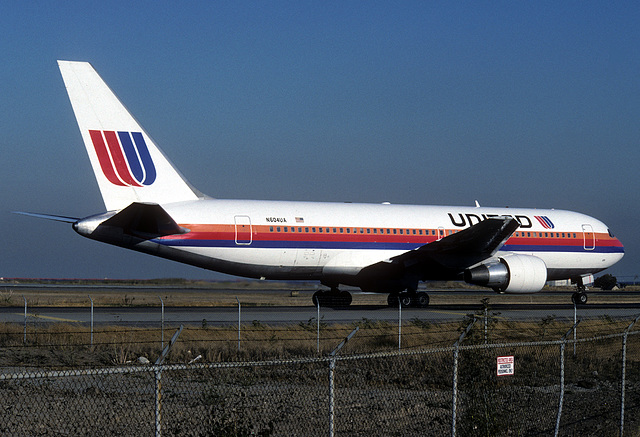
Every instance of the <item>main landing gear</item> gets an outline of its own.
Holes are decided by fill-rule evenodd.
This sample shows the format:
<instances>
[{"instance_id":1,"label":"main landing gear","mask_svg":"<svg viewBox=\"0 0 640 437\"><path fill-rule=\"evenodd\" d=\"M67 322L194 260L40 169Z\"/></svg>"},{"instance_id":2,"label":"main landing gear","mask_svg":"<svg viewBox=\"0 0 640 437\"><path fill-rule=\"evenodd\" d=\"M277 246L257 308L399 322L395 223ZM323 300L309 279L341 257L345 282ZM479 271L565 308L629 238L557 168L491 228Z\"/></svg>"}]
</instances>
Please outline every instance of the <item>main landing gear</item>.
<instances>
[{"instance_id":1,"label":"main landing gear","mask_svg":"<svg viewBox=\"0 0 640 437\"><path fill-rule=\"evenodd\" d=\"M425 292L417 292L414 290L409 290L399 293L390 293L387 299L387 302L390 307L398 307L399 303L403 307L409 307L411 306L419 308L426 308L429 304L429 295Z\"/></svg>"},{"instance_id":2,"label":"main landing gear","mask_svg":"<svg viewBox=\"0 0 640 437\"><path fill-rule=\"evenodd\" d=\"M341 291L336 287L332 287L330 291L321 290L314 293L312 297L313 304L317 307L318 303L322 307L331 307L336 308L341 307L345 307L349 306L352 302L352 297L350 293L346 291Z\"/></svg>"}]
</instances>

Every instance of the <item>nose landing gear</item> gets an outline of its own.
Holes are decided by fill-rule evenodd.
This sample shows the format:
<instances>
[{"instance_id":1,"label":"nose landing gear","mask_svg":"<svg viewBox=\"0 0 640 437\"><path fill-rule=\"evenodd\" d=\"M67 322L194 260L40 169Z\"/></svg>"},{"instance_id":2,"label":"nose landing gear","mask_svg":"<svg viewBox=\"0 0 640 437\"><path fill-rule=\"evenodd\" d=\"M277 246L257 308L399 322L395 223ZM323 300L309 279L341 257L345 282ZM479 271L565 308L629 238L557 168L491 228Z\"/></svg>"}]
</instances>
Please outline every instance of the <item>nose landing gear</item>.
<instances>
[{"instance_id":1,"label":"nose landing gear","mask_svg":"<svg viewBox=\"0 0 640 437\"><path fill-rule=\"evenodd\" d=\"M572 298L572 302L575 304L586 304L588 299L586 292L586 287L583 282L583 278L581 277L576 281L577 291L573 293Z\"/></svg>"},{"instance_id":2,"label":"nose landing gear","mask_svg":"<svg viewBox=\"0 0 640 437\"><path fill-rule=\"evenodd\" d=\"M586 304L588 300L587 294L584 290L580 290L578 291L573 293L572 298L572 302L575 304Z\"/></svg>"}]
</instances>

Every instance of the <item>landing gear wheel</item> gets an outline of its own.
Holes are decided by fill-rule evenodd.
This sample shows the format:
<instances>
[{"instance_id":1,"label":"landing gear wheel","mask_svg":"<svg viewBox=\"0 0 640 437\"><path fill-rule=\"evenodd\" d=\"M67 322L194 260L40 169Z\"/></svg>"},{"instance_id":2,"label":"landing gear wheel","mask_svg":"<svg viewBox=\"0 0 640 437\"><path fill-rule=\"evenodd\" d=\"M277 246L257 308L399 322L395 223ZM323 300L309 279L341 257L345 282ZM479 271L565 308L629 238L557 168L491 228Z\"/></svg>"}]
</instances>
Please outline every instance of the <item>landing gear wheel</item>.
<instances>
[{"instance_id":1,"label":"landing gear wheel","mask_svg":"<svg viewBox=\"0 0 640 437\"><path fill-rule=\"evenodd\" d=\"M398 296L400 296L396 293L390 293L387 298L387 302L388 306L393 308L398 307Z\"/></svg>"},{"instance_id":2,"label":"landing gear wheel","mask_svg":"<svg viewBox=\"0 0 640 437\"><path fill-rule=\"evenodd\" d=\"M588 300L587 295L585 292L581 291L573 293L572 298L572 302L576 304L582 304L582 305L586 304Z\"/></svg>"},{"instance_id":3,"label":"landing gear wheel","mask_svg":"<svg viewBox=\"0 0 640 437\"><path fill-rule=\"evenodd\" d=\"M352 304L352 296L349 292L345 291L339 291L337 296L335 299L335 306L340 307L346 307Z\"/></svg>"},{"instance_id":4,"label":"landing gear wheel","mask_svg":"<svg viewBox=\"0 0 640 437\"><path fill-rule=\"evenodd\" d=\"M425 292L418 292L414 300L417 307L420 308L426 308L429 304L429 297L427 293Z\"/></svg>"},{"instance_id":5,"label":"landing gear wheel","mask_svg":"<svg viewBox=\"0 0 640 437\"><path fill-rule=\"evenodd\" d=\"M412 295L408 293L401 293L399 296L399 300L400 304L404 307L408 307L412 305L413 299L412 300Z\"/></svg>"},{"instance_id":6,"label":"landing gear wheel","mask_svg":"<svg viewBox=\"0 0 640 437\"><path fill-rule=\"evenodd\" d=\"M324 306L324 296L322 296L326 293L320 291L317 291L313 294L312 299L313 305L317 307L318 305L323 306Z\"/></svg>"},{"instance_id":7,"label":"landing gear wheel","mask_svg":"<svg viewBox=\"0 0 640 437\"><path fill-rule=\"evenodd\" d=\"M352 296L349 292L345 291L341 291L337 288L333 288L329 291L318 291L313 294L312 299L314 306L320 305L322 307L330 307L334 308L345 307L349 306L352 302Z\"/></svg>"}]
</instances>

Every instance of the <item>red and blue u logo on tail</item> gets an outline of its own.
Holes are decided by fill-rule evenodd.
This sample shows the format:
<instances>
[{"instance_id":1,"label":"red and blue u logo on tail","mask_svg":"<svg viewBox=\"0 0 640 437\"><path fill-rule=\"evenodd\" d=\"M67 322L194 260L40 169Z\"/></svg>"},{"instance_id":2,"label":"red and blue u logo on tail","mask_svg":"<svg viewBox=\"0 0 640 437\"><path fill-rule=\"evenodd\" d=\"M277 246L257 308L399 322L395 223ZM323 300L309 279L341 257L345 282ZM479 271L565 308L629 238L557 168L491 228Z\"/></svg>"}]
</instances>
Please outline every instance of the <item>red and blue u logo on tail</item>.
<instances>
[{"instance_id":1,"label":"red and blue u logo on tail","mask_svg":"<svg viewBox=\"0 0 640 437\"><path fill-rule=\"evenodd\" d=\"M124 186L140 187L150 185L156 180L156 170L150 155L148 148L141 132L134 132L89 130L90 136L96 152L102 170L106 178L115 185Z\"/></svg>"}]
</instances>

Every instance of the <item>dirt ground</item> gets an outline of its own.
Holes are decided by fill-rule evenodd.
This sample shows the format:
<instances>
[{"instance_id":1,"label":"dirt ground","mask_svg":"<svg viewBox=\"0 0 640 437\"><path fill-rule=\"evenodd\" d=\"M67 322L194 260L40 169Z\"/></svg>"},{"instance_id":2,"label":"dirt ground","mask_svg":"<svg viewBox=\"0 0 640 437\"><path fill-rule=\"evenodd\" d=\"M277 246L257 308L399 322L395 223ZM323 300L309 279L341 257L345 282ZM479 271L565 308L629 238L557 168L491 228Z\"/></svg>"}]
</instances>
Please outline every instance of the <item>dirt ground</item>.
<instances>
[{"instance_id":1,"label":"dirt ground","mask_svg":"<svg viewBox=\"0 0 640 437\"><path fill-rule=\"evenodd\" d=\"M76 284L65 281L55 281L43 283L27 282L16 283L6 280L0 282L0 306L22 306L25 298L30 306L46 307L69 306L86 306L90 296L96 306L160 306L160 297L169 305L176 307L185 306L206 306L213 307L237 305L236 297L241 296L243 305L260 306L312 306L311 295L322 287L312 283L289 283L258 281L216 282L186 281L180 280L165 282L143 281L82 281ZM468 286L461 282L421 284L420 290L429 292L431 305L453 305L476 304L483 298L489 298L492 304L570 304L574 287L546 287L539 293L521 295L515 294L498 294L483 288ZM634 286L620 290L604 292L595 289L588 291L589 304L619 303L640 305L640 287ZM356 289L346 287L353 295L352 305L387 305L387 294L364 293Z\"/></svg>"}]
</instances>

